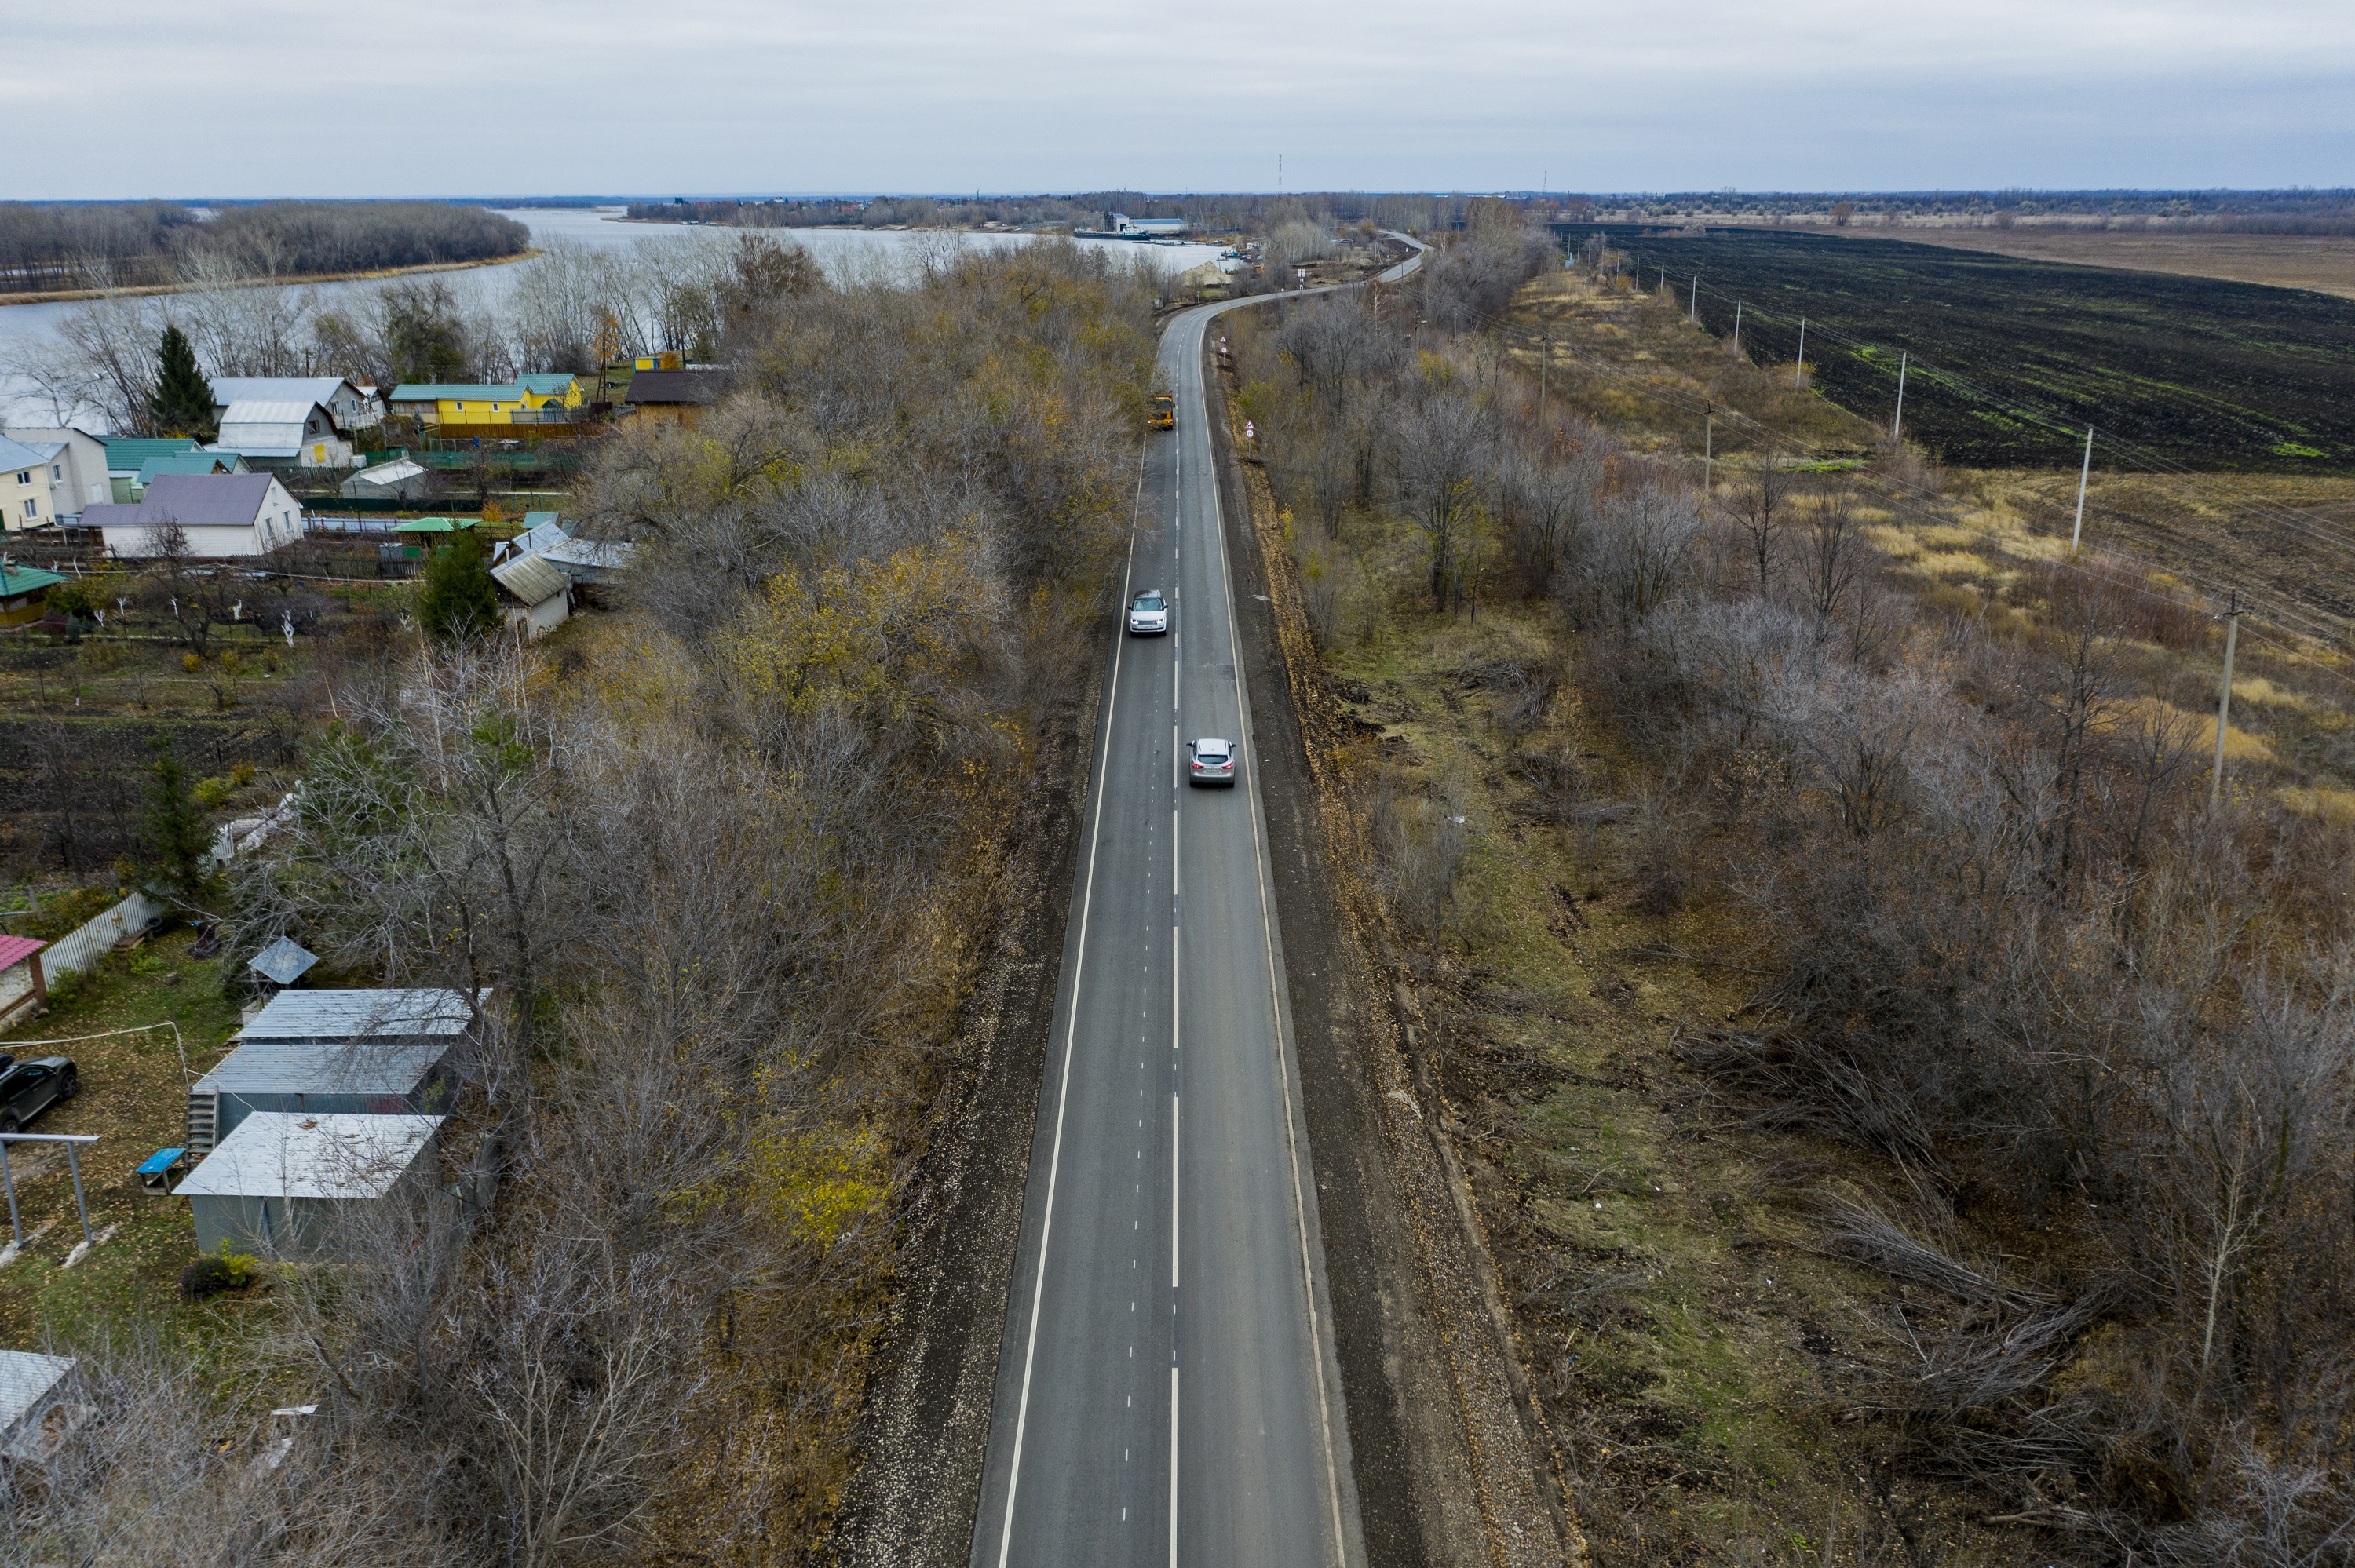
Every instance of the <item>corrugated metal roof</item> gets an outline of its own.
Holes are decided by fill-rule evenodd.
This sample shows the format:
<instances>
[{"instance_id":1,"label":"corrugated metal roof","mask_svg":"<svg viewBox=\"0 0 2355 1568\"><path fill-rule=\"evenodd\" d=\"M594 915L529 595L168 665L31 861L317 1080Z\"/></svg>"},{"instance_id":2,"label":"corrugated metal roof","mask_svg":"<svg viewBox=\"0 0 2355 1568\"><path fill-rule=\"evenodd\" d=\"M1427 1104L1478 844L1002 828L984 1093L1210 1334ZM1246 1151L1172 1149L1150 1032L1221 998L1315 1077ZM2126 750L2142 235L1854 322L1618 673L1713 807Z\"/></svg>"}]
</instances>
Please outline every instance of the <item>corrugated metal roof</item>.
<instances>
[{"instance_id":1,"label":"corrugated metal roof","mask_svg":"<svg viewBox=\"0 0 2355 1568\"><path fill-rule=\"evenodd\" d=\"M197 1091L249 1095L287 1094L405 1096L417 1088L453 1046L449 1036L421 1039L321 1041L262 1039L242 1044L197 1081Z\"/></svg>"},{"instance_id":2,"label":"corrugated metal roof","mask_svg":"<svg viewBox=\"0 0 2355 1568\"><path fill-rule=\"evenodd\" d=\"M161 453L197 450L198 443L193 438L143 438L110 437L103 440L110 473L137 473L149 459Z\"/></svg>"},{"instance_id":3,"label":"corrugated metal roof","mask_svg":"<svg viewBox=\"0 0 2355 1568\"><path fill-rule=\"evenodd\" d=\"M0 936L0 971L14 967L46 946L46 941L19 936Z\"/></svg>"},{"instance_id":4,"label":"corrugated metal roof","mask_svg":"<svg viewBox=\"0 0 2355 1568\"><path fill-rule=\"evenodd\" d=\"M637 546L627 542L587 540L569 537L559 543L548 546L541 552L549 560L563 567L589 569L619 570L631 565Z\"/></svg>"},{"instance_id":5,"label":"corrugated metal roof","mask_svg":"<svg viewBox=\"0 0 2355 1568\"><path fill-rule=\"evenodd\" d=\"M449 400L478 400L519 401L523 388L517 384L496 385L474 384L404 384L394 388L388 400L394 403Z\"/></svg>"},{"instance_id":6,"label":"corrugated metal roof","mask_svg":"<svg viewBox=\"0 0 2355 1568\"><path fill-rule=\"evenodd\" d=\"M250 424L275 425L291 423L299 426L315 410L325 412L315 401L293 399L240 399L227 405L220 420L222 427Z\"/></svg>"},{"instance_id":7,"label":"corrugated metal roof","mask_svg":"<svg viewBox=\"0 0 2355 1568\"><path fill-rule=\"evenodd\" d=\"M0 565L0 599L16 597L55 586L67 580L64 575L42 569L9 565Z\"/></svg>"},{"instance_id":8,"label":"corrugated metal roof","mask_svg":"<svg viewBox=\"0 0 2355 1568\"><path fill-rule=\"evenodd\" d=\"M227 474L161 474L147 488L138 509L144 515L134 520L142 526L159 526L166 521L176 521L185 527L218 526L247 527L253 525L274 482L267 473Z\"/></svg>"},{"instance_id":9,"label":"corrugated metal roof","mask_svg":"<svg viewBox=\"0 0 2355 1568\"><path fill-rule=\"evenodd\" d=\"M181 1196L319 1198L346 1199L382 1197L432 1141L444 1118L437 1116L257 1112L246 1117L176 1190Z\"/></svg>"},{"instance_id":10,"label":"corrugated metal roof","mask_svg":"<svg viewBox=\"0 0 2355 1568\"><path fill-rule=\"evenodd\" d=\"M250 960L250 967L268 979L282 986L290 985L318 962L317 957L286 937L281 936Z\"/></svg>"},{"instance_id":11,"label":"corrugated metal roof","mask_svg":"<svg viewBox=\"0 0 2355 1568\"><path fill-rule=\"evenodd\" d=\"M518 385L538 396L552 396L560 395L570 387L576 378L571 373L541 373L523 375L517 377Z\"/></svg>"},{"instance_id":12,"label":"corrugated metal roof","mask_svg":"<svg viewBox=\"0 0 2355 1568\"><path fill-rule=\"evenodd\" d=\"M26 1416L34 1412L77 1364L74 1359L27 1351L0 1351L0 1435L10 1434Z\"/></svg>"},{"instance_id":13,"label":"corrugated metal roof","mask_svg":"<svg viewBox=\"0 0 2355 1568\"><path fill-rule=\"evenodd\" d=\"M215 377L210 381L218 406L231 406L241 400L296 401L308 405L331 406L336 392L349 385L344 377L328 376L321 377Z\"/></svg>"},{"instance_id":14,"label":"corrugated metal roof","mask_svg":"<svg viewBox=\"0 0 2355 1568\"><path fill-rule=\"evenodd\" d=\"M446 989L350 989L282 991L232 1038L239 1040L345 1040L366 1037L387 1038L457 1034L465 1029L471 1016L464 992Z\"/></svg>"},{"instance_id":15,"label":"corrugated metal roof","mask_svg":"<svg viewBox=\"0 0 2355 1568\"><path fill-rule=\"evenodd\" d=\"M47 461L46 454L14 440L0 438L0 469L23 469L40 466Z\"/></svg>"},{"instance_id":16,"label":"corrugated metal roof","mask_svg":"<svg viewBox=\"0 0 2355 1568\"><path fill-rule=\"evenodd\" d=\"M247 456L272 459L290 459L299 456L304 438L301 424L288 425L253 425L222 426L220 447Z\"/></svg>"},{"instance_id":17,"label":"corrugated metal roof","mask_svg":"<svg viewBox=\"0 0 2355 1568\"><path fill-rule=\"evenodd\" d=\"M177 473L203 473L240 471L243 467L241 455L237 451L212 451L197 450L155 454L140 467L138 481L143 489L161 475Z\"/></svg>"},{"instance_id":18,"label":"corrugated metal roof","mask_svg":"<svg viewBox=\"0 0 2355 1568\"><path fill-rule=\"evenodd\" d=\"M528 555L492 567L491 574L499 585L527 605L535 607L566 591L570 582L564 573L541 555Z\"/></svg>"},{"instance_id":19,"label":"corrugated metal roof","mask_svg":"<svg viewBox=\"0 0 2355 1568\"><path fill-rule=\"evenodd\" d=\"M527 511L524 519L527 529L535 529L544 524L558 524L561 514L556 511Z\"/></svg>"},{"instance_id":20,"label":"corrugated metal roof","mask_svg":"<svg viewBox=\"0 0 2355 1568\"><path fill-rule=\"evenodd\" d=\"M535 523L512 541L511 554L525 556L546 550L562 543L569 537L556 521L554 514L532 514L527 515L543 520Z\"/></svg>"},{"instance_id":21,"label":"corrugated metal roof","mask_svg":"<svg viewBox=\"0 0 2355 1568\"><path fill-rule=\"evenodd\" d=\"M422 465L410 459L403 458L359 470L348 478L353 480L372 483L391 483L417 476L426 471Z\"/></svg>"}]
</instances>

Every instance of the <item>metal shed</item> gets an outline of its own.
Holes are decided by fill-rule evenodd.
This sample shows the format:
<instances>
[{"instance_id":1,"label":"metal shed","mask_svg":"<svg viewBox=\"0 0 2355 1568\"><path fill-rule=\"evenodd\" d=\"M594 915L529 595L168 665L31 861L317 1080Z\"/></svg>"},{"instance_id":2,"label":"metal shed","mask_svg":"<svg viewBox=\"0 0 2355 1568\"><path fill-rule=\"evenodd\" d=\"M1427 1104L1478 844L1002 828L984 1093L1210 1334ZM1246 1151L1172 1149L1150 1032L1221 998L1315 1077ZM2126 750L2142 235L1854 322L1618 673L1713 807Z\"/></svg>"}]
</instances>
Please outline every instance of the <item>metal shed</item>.
<instances>
[{"instance_id":1,"label":"metal shed","mask_svg":"<svg viewBox=\"0 0 2355 1568\"><path fill-rule=\"evenodd\" d=\"M191 1096L211 1099L213 1141L223 1139L250 1115L262 1111L385 1115L433 1112L446 1107L453 1083L443 1063L455 1036L432 1035L413 1039L261 1040L243 1044L197 1080Z\"/></svg>"},{"instance_id":2,"label":"metal shed","mask_svg":"<svg viewBox=\"0 0 2355 1568\"><path fill-rule=\"evenodd\" d=\"M448 990L363 989L331 991L291 991L279 992L232 1038L236 1049L197 1081L188 1093L186 1147L202 1159L254 1112L278 1112L388 1115L431 1112L445 1107L454 1084L445 1059L472 1020L464 992Z\"/></svg>"},{"instance_id":3,"label":"metal shed","mask_svg":"<svg viewBox=\"0 0 2355 1568\"><path fill-rule=\"evenodd\" d=\"M427 1036L456 1036L466 1030L474 1012L464 991L442 988L397 989L352 989L290 991L278 993L232 1037L239 1044L260 1040L350 1041L359 1039L410 1039Z\"/></svg>"},{"instance_id":4,"label":"metal shed","mask_svg":"<svg viewBox=\"0 0 2355 1568\"><path fill-rule=\"evenodd\" d=\"M19 1462L43 1460L78 1421L79 1408L62 1404L62 1395L76 1364L75 1359L26 1351L0 1351L0 1457Z\"/></svg>"},{"instance_id":5,"label":"metal shed","mask_svg":"<svg viewBox=\"0 0 2355 1568\"><path fill-rule=\"evenodd\" d=\"M499 589L510 602L502 605L506 624L524 626L527 638L538 639L568 617L570 607L570 581L563 572L538 553L511 559L489 569Z\"/></svg>"},{"instance_id":6,"label":"metal shed","mask_svg":"<svg viewBox=\"0 0 2355 1568\"><path fill-rule=\"evenodd\" d=\"M189 1199L198 1247L208 1252L223 1248L266 1255L304 1255L336 1252L356 1211L385 1202L426 1203L438 1185L440 1116L316 1115L261 1112L248 1117L183 1182L177 1192Z\"/></svg>"}]
</instances>

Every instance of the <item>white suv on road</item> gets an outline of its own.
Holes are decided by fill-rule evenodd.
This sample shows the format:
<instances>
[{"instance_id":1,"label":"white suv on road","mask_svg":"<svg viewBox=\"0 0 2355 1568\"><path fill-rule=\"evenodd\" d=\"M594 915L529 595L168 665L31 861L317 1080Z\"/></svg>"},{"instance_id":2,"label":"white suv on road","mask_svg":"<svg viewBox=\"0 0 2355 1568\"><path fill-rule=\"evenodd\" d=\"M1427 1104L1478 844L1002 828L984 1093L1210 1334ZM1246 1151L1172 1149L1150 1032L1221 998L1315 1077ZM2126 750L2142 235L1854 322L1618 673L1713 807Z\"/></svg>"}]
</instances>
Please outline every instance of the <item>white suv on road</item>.
<instances>
[{"instance_id":1,"label":"white suv on road","mask_svg":"<svg viewBox=\"0 0 2355 1568\"><path fill-rule=\"evenodd\" d=\"M1168 613L1164 596L1158 588L1149 588L1136 595L1127 613L1127 630L1133 635L1155 635L1167 634Z\"/></svg>"}]
</instances>

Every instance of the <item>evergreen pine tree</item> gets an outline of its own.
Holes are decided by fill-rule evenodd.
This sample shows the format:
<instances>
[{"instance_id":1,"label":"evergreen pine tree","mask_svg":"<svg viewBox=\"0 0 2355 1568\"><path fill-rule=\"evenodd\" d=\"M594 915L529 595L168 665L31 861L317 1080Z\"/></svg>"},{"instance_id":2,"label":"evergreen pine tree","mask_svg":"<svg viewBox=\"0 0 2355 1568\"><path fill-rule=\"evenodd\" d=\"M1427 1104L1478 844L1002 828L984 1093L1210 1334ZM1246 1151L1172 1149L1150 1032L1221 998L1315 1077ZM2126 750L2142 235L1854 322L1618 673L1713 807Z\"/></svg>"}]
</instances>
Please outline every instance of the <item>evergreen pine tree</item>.
<instances>
[{"instance_id":1,"label":"evergreen pine tree","mask_svg":"<svg viewBox=\"0 0 2355 1568\"><path fill-rule=\"evenodd\" d=\"M496 584L490 575L482 547L472 533L462 532L445 547L434 553L429 560L420 603L420 616L428 633L438 638L453 638L490 631L499 624L500 614Z\"/></svg>"},{"instance_id":2,"label":"evergreen pine tree","mask_svg":"<svg viewBox=\"0 0 2355 1568\"><path fill-rule=\"evenodd\" d=\"M213 875L209 863L209 833L189 790L176 753L167 736L156 736L151 743L156 758L151 766L147 806L142 825L142 839L155 870L186 907L202 908L212 890Z\"/></svg>"},{"instance_id":3,"label":"evergreen pine tree","mask_svg":"<svg viewBox=\"0 0 2355 1568\"><path fill-rule=\"evenodd\" d=\"M150 404L150 422L158 434L193 437L208 442L218 435L214 390L199 367L188 340L176 325L166 325L159 349L159 376Z\"/></svg>"}]
</instances>

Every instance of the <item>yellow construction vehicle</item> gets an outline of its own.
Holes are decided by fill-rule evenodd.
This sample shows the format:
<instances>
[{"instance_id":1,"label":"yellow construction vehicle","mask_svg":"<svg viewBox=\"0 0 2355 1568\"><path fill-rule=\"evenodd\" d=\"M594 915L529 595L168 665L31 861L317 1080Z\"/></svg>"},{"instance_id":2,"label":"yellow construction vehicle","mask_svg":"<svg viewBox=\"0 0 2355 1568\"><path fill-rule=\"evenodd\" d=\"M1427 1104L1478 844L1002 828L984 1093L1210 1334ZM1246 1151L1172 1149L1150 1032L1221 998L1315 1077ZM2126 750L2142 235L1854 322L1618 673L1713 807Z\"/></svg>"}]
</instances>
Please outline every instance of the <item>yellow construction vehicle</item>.
<instances>
[{"instance_id":1,"label":"yellow construction vehicle","mask_svg":"<svg viewBox=\"0 0 2355 1568\"><path fill-rule=\"evenodd\" d=\"M1165 390L1154 392L1149 397L1147 424L1152 429L1174 430L1174 414L1175 401L1173 393Z\"/></svg>"}]
</instances>

